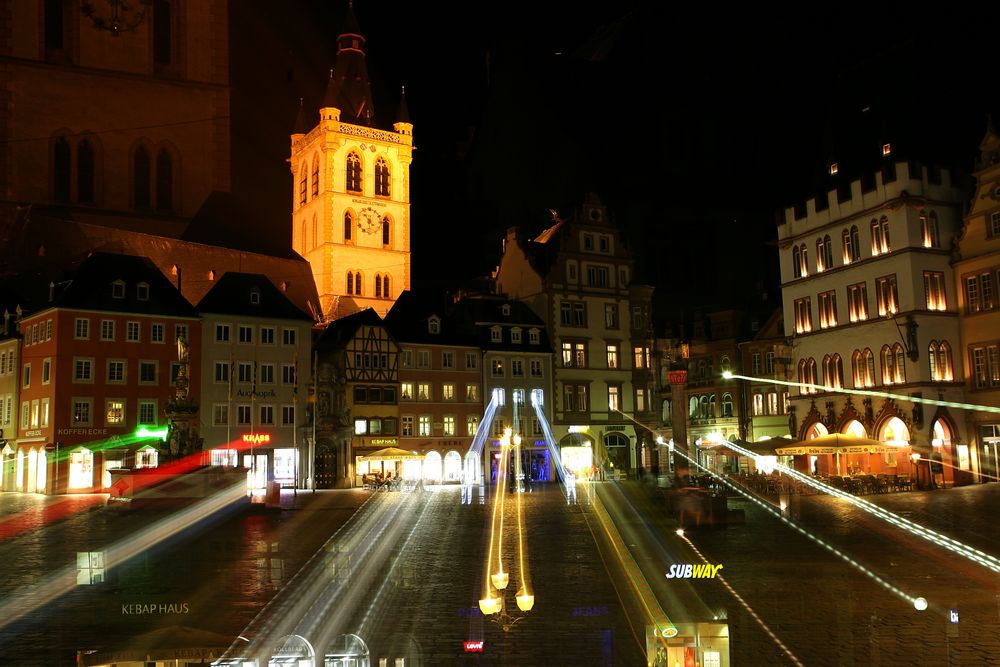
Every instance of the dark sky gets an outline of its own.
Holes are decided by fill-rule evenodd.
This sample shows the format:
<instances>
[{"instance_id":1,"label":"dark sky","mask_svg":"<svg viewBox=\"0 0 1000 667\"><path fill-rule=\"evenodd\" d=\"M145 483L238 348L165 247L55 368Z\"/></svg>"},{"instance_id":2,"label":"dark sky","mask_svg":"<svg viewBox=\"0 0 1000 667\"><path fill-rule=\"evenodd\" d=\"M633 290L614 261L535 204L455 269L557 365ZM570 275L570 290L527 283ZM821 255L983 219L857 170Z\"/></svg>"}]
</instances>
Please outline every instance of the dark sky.
<instances>
[{"instance_id":1,"label":"dark sky","mask_svg":"<svg viewBox=\"0 0 1000 667\"><path fill-rule=\"evenodd\" d=\"M640 279L686 304L743 301L758 283L777 285L775 211L832 184L825 175L826 164L836 160L847 177L879 162L881 143L891 142L899 156L929 158L970 171L990 113L998 113L998 11L979 3L946 3L915 9L915 3L822 4L817 8L741 3L734 7L653 2L438 3L355 0L354 9L366 41L378 126L390 128L404 84L417 148L412 166L412 265L415 284L485 275L497 264L503 230L515 224L533 231L543 224L551 207L567 213L592 189L609 203L637 258ZM301 96L310 114L318 107L347 0L241 0L232 3L234 191L254 208L274 242L289 245L291 176L288 170L289 136Z\"/></svg>"}]
</instances>

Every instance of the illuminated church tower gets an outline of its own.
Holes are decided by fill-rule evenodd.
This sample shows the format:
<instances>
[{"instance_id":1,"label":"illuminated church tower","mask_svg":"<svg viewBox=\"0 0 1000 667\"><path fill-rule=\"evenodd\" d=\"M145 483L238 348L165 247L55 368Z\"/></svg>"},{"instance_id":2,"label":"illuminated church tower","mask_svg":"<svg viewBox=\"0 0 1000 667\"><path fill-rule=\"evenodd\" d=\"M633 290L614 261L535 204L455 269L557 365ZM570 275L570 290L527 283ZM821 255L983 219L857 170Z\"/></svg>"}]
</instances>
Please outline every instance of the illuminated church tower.
<instances>
[{"instance_id":1,"label":"illuminated church tower","mask_svg":"<svg viewBox=\"0 0 1000 667\"><path fill-rule=\"evenodd\" d=\"M293 177L293 249L310 263L325 320L331 320L371 307L384 316L401 292L410 288L410 225L409 168L412 158L412 130L403 96L392 131L373 128L375 117L365 59L365 41L349 6L321 109L318 124L309 129L301 114L291 138L290 166Z\"/></svg>"}]
</instances>

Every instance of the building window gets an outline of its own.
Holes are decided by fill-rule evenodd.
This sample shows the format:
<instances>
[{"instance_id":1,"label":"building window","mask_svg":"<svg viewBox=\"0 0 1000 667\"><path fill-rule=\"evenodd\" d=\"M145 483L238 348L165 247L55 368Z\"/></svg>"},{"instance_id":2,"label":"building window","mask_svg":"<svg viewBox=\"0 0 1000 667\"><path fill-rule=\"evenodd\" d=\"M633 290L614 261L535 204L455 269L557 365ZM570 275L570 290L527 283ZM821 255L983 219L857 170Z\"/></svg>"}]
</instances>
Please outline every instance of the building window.
<instances>
[{"instance_id":1,"label":"building window","mask_svg":"<svg viewBox=\"0 0 1000 667\"><path fill-rule=\"evenodd\" d=\"M343 235L345 241L349 241L352 239L353 223L353 217L351 211L347 211L344 213L343 226Z\"/></svg>"},{"instance_id":2,"label":"building window","mask_svg":"<svg viewBox=\"0 0 1000 667\"><path fill-rule=\"evenodd\" d=\"M830 236L827 235L817 240L817 272L821 272L833 268L832 253L832 244Z\"/></svg>"},{"instance_id":3,"label":"building window","mask_svg":"<svg viewBox=\"0 0 1000 667\"><path fill-rule=\"evenodd\" d=\"M817 380L816 363L814 359L811 358L807 359L803 359L799 361L798 370L799 382L805 385L817 385ZM799 391L803 394L812 394L817 392L816 386L801 386Z\"/></svg>"},{"instance_id":4,"label":"building window","mask_svg":"<svg viewBox=\"0 0 1000 667\"><path fill-rule=\"evenodd\" d=\"M288 328L282 330L282 345L292 346L296 345L297 338L295 329L286 329Z\"/></svg>"},{"instance_id":5,"label":"building window","mask_svg":"<svg viewBox=\"0 0 1000 667\"><path fill-rule=\"evenodd\" d=\"M871 223L872 245L872 256L877 256L889 253L891 249L889 234L889 222L887 217L884 216L879 220L872 219Z\"/></svg>"},{"instance_id":6,"label":"building window","mask_svg":"<svg viewBox=\"0 0 1000 667\"><path fill-rule=\"evenodd\" d=\"M77 426L87 426L91 425L92 403L92 399L73 399L73 424Z\"/></svg>"},{"instance_id":7,"label":"building window","mask_svg":"<svg viewBox=\"0 0 1000 667\"><path fill-rule=\"evenodd\" d=\"M585 412L589 410L588 391L588 386L585 384L563 384L565 405L564 410L570 412Z\"/></svg>"},{"instance_id":8,"label":"building window","mask_svg":"<svg viewBox=\"0 0 1000 667\"><path fill-rule=\"evenodd\" d=\"M31 364L29 363L23 366L23 375L22 388L29 388L30 386Z\"/></svg>"},{"instance_id":9,"label":"building window","mask_svg":"<svg viewBox=\"0 0 1000 667\"><path fill-rule=\"evenodd\" d=\"M455 353L452 351L442 351L442 369L455 369Z\"/></svg>"},{"instance_id":10,"label":"building window","mask_svg":"<svg viewBox=\"0 0 1000 667\"><path fill-rule=\"evenodd\" d=\"M42 373L42 384L49 384L51 379L51 358L47 358L43 360Z\"/></svg>"},{"instance_id":11,"label":"building window","mask_svg":"<svg viewBox=\"0 0 1000 667\"><path fill-rule=\"evenodd\" d=\"M164 343L164 333L165 325L161 323L155 323L151 325L151 341L155 343Z\"/></svg>"},{"instance_id":12,"label":"building window","mask_svg":"<svg viewBox=\"0 0 1000 667\"><path fill-rule=\"evenodd\" d=\"M530 367L530 377L542 377L542 367L541 360L537 359L531 359L529 363Z\"/></svg>"},{"instance_id":13,"label":"building window","mask_svg":"<svg viewBox=\"0 0 1000 667\"><path fill-rule=\"evenodd\" d=\"M994 310L996 306L995 293L992 272L984 272L978 275L965 276L966 312L971 313Z\"/></svg>"},{"instance_id":14,"label":"building window","mask_svg":"<svg viewBox=\"0 0 1000 667\"><path fill-rule=\"evenodd\" d=\"M947 310L946 294L944 276L943 272L923 272L925 295L925 301L927 309L933 311L943 311Z\"/></svg>"},{"instance_id":15,"label":"building window","mask_svg":"<svg viewBox=\"0 0 1000 667\"><path fill-rule=\"evenodd\" d=\"M848 295L849 318L852 323L867 320L868 316L867 299L866 283L860 283L849 285L847 289Z\"/></svg>"},{"instance_id":16,"label":"building window","mask_svg":"<svg viewBox=\"0 0 1000 667\"><path fill-rule=\"evenodd\" d=\"M479 393L478 391L479 385L475 384L466 384L466 402L479 402Z\"/></svg>"},{"instance_id":17,"label":"building window","mask_svg":"<svg viewBox=\"0 0 1000 667\"><path fill-rule=\"evenodd\" d=\"M608 271L607 267L595 266L587 266L587 271L588 285L601 288L608 287L609 283L608 278Z\"/></svg>"},{"instance_id":18,"label":"building window","mask_svg":"<svg viewBox=\"0 0 1000 667\"><path fill-rule=\"evenodd\" d=\"M903 348L901 344L897 343L890 347L887 345L883 346L881 353L882 375L883 383L887 385L905 383L905 360Z\"/></svg>"},{"instance_id":19,"label":"building window","mask_svg":"<svg viewBox=\"0 0 1000 667\"><path fill-rule=\"evenodd\" d=\"M230 379L231 365L229 362L220 361L216 361L214 365L215 372L214 375L214 379L215 383L229 383Z\"/></svg>"},{"instance_id":20,"label":"building window","mask_svg":"<svg viewBox=\"0 0 1000 667\"><path fill-rule=\"evenodd\" d=\"M523 359L511 359L511 377L524 377Z\"/></svg>"},{"instance_id":21,"label":"building window","mask_svg":"<svg viewBox=\"0 0 1000 667\"><path fill-rule=\"evenodd\" d=\"M222 425L228 425L229 421L229 406L226 404L215 404L213 407L213 425L219 426Z\"/></svg>"},{"instance_id":22,"label":"building window","mask_svg":"<svg viewBox=\"0 0 1000 667\"><path fill-rule=\"evenodd\" d=\"M764 415L764 398L762 394L758 393L754 393L752 396L752 412L753 416L760 416Z\"/></svg>"},{"instance_id":23,"label":"building window","mask_svg":"<svg viewBox=\"0 0 1000 667\"><path fill-rule=\"evenodd\" d=\"M89 318L75 318L74 338L83 340L89 339Z\"/></svg>"},{"instance_id":24,"label":"building window","mask_svg":"<svg viewBox=\"0 0 1000 667\"><path fill-rule=\"evenodd\" d=\"M418 383L417 388L417 399L421 401L429 401L431 394L431 387L430 383Z\"/></svg>"},{"instance_id":25,"label":"building window","mask_svg":"<svg viewBox=\"0 0 1000 667\"><path fill-rule=\"evenodd\" d=\"M825 329L837 326L836 300L836 295L835 291L827 291L819 294L819 310L820 328Z\"/></svg>"},{"instance_id":26,"label":"building window","mask_svg":"<svg viewBox=\"0 0 1000 667\"><path fill-rule=\"evenodd\" d=\"M455 387L454 383L442 383L442 400L447 401L453 401L455 398Z\"/></svg>"},{"instance_id":27,"label":"building window","mask_svg":"<svg viewBox=\"0 0 1000 667\"><path fill-rule=\"evenodd\" d=\"M295 426L295 406L284 405L281 409L282 413L281 420L281 426Z\"/></svg>"},{"instance_id":28,"label":"building window","mask_svg":"<svg viewBox=\"0 0 1000 667\"><path fill-rule=\"evenodd\" d=\"M456 432L456 420L454 415L447 415L443 417L442 424L443 431L442 432L444 436L454 436Z\"/></svg>"},{"instance_id":29,"label":"building window","mask_svg":"<svg viewBox=\"0 0 1000 667\"><path fill-rule=\"evenodd\" d=\"M361 161L359 156L356 152L352 151L348 154L346 161L346 190L350 192L362 192L362 174Z\"/></svg>"},{"instance_id":30,"label":"building window","mask_svg":"<svg viewBox=\"0 0 1000 667\"><path fill-rule=\"evenodd\" d=\"M505 373L505 365L503 359L493 359L491 362L491 373L492 377L504 377Z\"/></svg>"},{"instance_id":31,"label":"building window","mask_svg":"<svg viewBox=\"0 0 1000 667\"><path fill-rule=\"evenodd\" d=\"M429 350L417 350L417 368L430 368L430 354Z\"/></svg>"},{"instance_id":32,"label":"building window","mask_svg":"<svg viewBox=\"0 0 1000 667\"><path fill-rule=\"evenodd\" d=\"M608 409L613 412L621 410L621 389L620 385L614 384L608 384L607 388L608 396Z\"/></svg>"},{"instance_id":33,"label":"building window","mask_svg":"<svg viewBox=\"0 0 1000 667\"><path fill-rule=\"evenodd\" d=\"M274 364L268 363L260 363L260 382L263 384L274 384L274 376L275 378L274 369L275 369Z\"/></svg>"},{"instance_id":34,"label":"building window","mask_svg":"<svg viewBox=\"0 0 1000 667\"><path fill-rule=\"evenodd\" d=\"M108 399L106 402L106 421L107 425L112 426L123 425L125 422L125 402L121 399Z\"/></svg>"},{"instance_id":35,"label":"building window","mask_svg":"<svg viewBox=\"0 0 1000 667\"><path fill-rule=\"evenodd\" d=\"M249 362L238 362L237 367L237 374L238 382L244 384L251 383L253 379L253 365Z\"/></svg>"},{"instance_id":36,"label":"building window","mask_svg":"<svg viewBox=\"0 0 1000 667\"><path fill-rule=\"evenodd\" d=\"M569 367L586 368L586 344L582 342L575 343L571 342L563 342L562 347L563 367Z\"/></svg>"},{"instance_id":37,"label":"building window","mask_svg":"<svg viewBox=\"0 0 1000 667\"><path fill-rule=\"evenodd\" d=\"M995 211L990 214L989 225L989 237L993 237L1000 236L1000 211Z\"/></svg>"},{"instance_id":38,"label":"building window","mask_svg":"<svg viewBox=\"0 0 1000 667\"><path fill-rule=\"evenodd\" d=\"M807 333L812 331L810 297L794 300L794 306L795 328L797 334Z\"/></svg>"},{"instance_id":39,"label":"building window","mask_svg":"<svg viewBox=\"0 0 1000 667\"><path fill-rule=\"evenodd\" d=\"M932 380L937 381L950 381L954 380L950 345L945 341L931 341L928 347L928 354L930 375Z\"/></svg>"},{"instance_id":40,"label":"building window","mask_svg":"<svg viewBox=\"0 0 1000 667\"><path fill-rule=\"evenodd\" d=\"M127 321L126 338L127 342L140 342L140 322Z\"/></svg>"},{"instance_id":41,"label":"building window","mask_svg":"<svg viewBox=\"0 0 1000 667\"><path fill-rule=\"evenodd\" d=\"M237 425L251 425L251 405L237 405Z\"/></svg>"},{"instance_id":42,"label":"building window","mask_svg":"<svg viewBox=\"0 0 1000 667\"><path fill-rule=\"evenodd\" d=\"M793 246L792 252L793 274L793 278L808 277L808 262L807 249L805 243L798 246Z\"/></svg>"},{"instance_id":43,"label":"building window","mask_svg":"<svg viewBox=\"0 0 1000 667\"><path fill-rule=\"evenodd\" d=\"M995 344L970 347L973 372L974 386L978 389L996 387L1000 386L1000 347Z\"/></svg>"},{"instance_id":44,"label":"building window","mask_svg":"<svg viewBox=\"0 0 1000 667\"><path fill-rule=\"evenodd\" d=\"M420 415L418 419L418 436L432 436L432 430L431 417L428 415Z\"/></svg>"},{"instance_id":45,"label":"building window","mask_svg":"<svg viewBox=\"0 0 1000 667\"><path fill-rule=\"evenodd\" d=\"M157 363L154 361L139 361L139 384L157 384Z\"/></svg>"},{"instance_id":46,"label":"building window","mask_svg":"<svg viewBox=\"0 0 1000 667\"><path fill-rule=\"evenodd\" d=\"M186 341L190 341L189 330L187 324L175 324L175 341L182 339Z\"/></svg>"},{"instance_id":47,"label":"building window","mask_svg":"<svg viewBox=\"0 0 1000 667\"><path fill-rule=\"evenodd\" d=\"M883 317L895 315L898 311L898 300L896 279L895 275L881 277L876 279L877 303L879 316Z\"/></svg>"},{"instance_id":48,"label":"building window","mask_svg":"<svg viewBox=\"0 0 1000 667\"><path fill-rule=\"evenodd\" d=\"M468 436L475 436L478 429L479 421L479 417L475 415L468 415L466 420L467 426L466 432Z\"/></svg>"},{"instance_id":49,"label":"building window","mask_svg":"<svg viewBox=\"0 0 1000 667\"><path fill-rule=\"evenodd\" d=\"M871 350L866 348L865 351L855 350L852 356L852 363L854 380L854 384L856 388L869 387L873 387L875 374L874 367L874 356Z\"/></svg>"},{"instance_id":50,"label":"building window","mask_svg":"<svg viewBox=\"0 0 1000 667\"><path fill-rule=\"evenodd\" d=\"M111 383L121 383L125 381L125 360L109 360L107 363L107 381Z\"/></svg>"},{"instance_id":51,"label":"building window","mask_svg":"<svg viewBox=\"0 0 1000 667\"><path fill-rule=\"evenodd\" d=\"M610 369L615 369L619 368L618 344L607 344L607 367Z\"/></svg>"},{"instance_id":52,"label":"building window","mask_svg":"<svg viewBox=\"0 0 1000 667\"><path fill-rule=\"evenodd\" d=\"M260 343L266 345L273 345L275 342L275 329L272 327L261 327L260 334Z\"/></svg>"},{"instance_id":53,"label":"building window","mask_svg":"<svg viewBox=\"0 0 1000 667\"><path fill-rule=\"evenodd\" d=\"M826 386L838 389L843 388L843 365L841 356L835 353L834 355L825 355L823 361L823 382Z\"/></svg>"},{"instance_id":54,"label":"building window","mask_svg":"<svg viewBox=\"0 0 1000 667\"><path fill-rule=\"evenodd\" d=\"M762 356L760 352L754 352L751 357L751 374L755 376L760 375L762 371Z\"/></svg>"},{"instance_id":55,"label":"building window","mask_svg":"<svg viewBox=\"0 0 1000 667\"><path fill-rule=\"evenodd\" d=\"M649 359L649 349L641 346L636 346L633 350L634 369L650 368Z\"/></svg>"},{"instance_id":56,"label":"building window","mask_svg":"<svg viewBox=\"0 0 1000 667\"><path fill-rule=\"evenodd\" d=\"M734 416L734 403L732 393L725 392L727 393L723 393L721 405L721 416L724 418L730 418Z\"/></svg>"},{"instance_id":57,"label":"building window","mask_svg":"<svg viewBox=\"0 0 1000 667\"><path fill-rule=\"evenodd\" d=\"M937 215L933 210L929 215L923 212L920 216L921 230L923 246L927 248L940 248L940 242Z\"/></svg>"},{"instance_id":58,"label":"building window","mask_svg":"<svg viewBox=\"0 0 1000 667\"><path fill-rule=\"evenodd\" d=\"M538 345L540 342L540 331L537 329L529 329L529 344L534 345Z\"/></svg>"},{"instance_id":59,"label":"building window","mask_svg":"<svg viewBox=\"0 0 1000 667\"><path fill-rule=\"evenodd\" d=\"M74 359L74 382L93 382L93 359Z\"/></svg>"},{"instance_id":60,"label":"building window","mask_svg":"<svg viewBox=\"0 0 1000 667\"><path fill-rule=\"evenodd\" d=\"M260 425L274 425L274 413L273 406L269 405L260 405Z\"/></svg>"},{"instance_id":61,"label":"building window","mask_svg":"<svg viewBox=\"0 0 1000 667\"><path fill-rule=\"evenodd\" d=\"M244 344L249 344L253 343L253 326L241 325L238 328L238 342Z\"/></svg>"},{"instance_id":62,"label":"building window","mask_svg":"<svg viewBox=\"0 0 1000 667\"><path fill-rule=\"evenodd\" d=\"M101 325L101 332L100 337L102 341L115 341L115 322L112 320L102 320Z\"/></svg>"},{"instance_id":63,"label":"building window","mask_svg":"<svg viewBox=\"0 0 1000 667\"><path fill-rule=\"evenodd\" d=\"M148 400L139 400L138 405L138 424L143 425L154 425L157 423L156 414L156 401Z\"/></svg>"},{"instance_id":64,"label":"building window","mask_svg":"<svg viewBox=\"0 0 1000 667\"><path fill-rule=\"evenodd\" d=\"M379 157L376 161L375 166L375 192L376 196L383 196L388 197L390 194L390 187L389 168L387 162L383 157Z\"/></svg>"},{"instance_id":65,"label":"building window","mask_svg":"<svg viewBox=\"0 0 1000 667\"><path fill-rule=\"evenodd\" d=\"M618 329L619 325L619 315L618 304L605 304L605 325L607 329Z\"/></svg>"},{"instance_id":66,"label":"building window","mask_svg":"<svg viewBox=\"0 0 1000 667\"><path fill-rule=\"evenodd\" d=\"M843 258L844 264L849 264L858 261L860 257L860 246L858 229L856 225L852 225L849 229L845 229L842 233L843 251Z\"/></svg>"}]
</instances>

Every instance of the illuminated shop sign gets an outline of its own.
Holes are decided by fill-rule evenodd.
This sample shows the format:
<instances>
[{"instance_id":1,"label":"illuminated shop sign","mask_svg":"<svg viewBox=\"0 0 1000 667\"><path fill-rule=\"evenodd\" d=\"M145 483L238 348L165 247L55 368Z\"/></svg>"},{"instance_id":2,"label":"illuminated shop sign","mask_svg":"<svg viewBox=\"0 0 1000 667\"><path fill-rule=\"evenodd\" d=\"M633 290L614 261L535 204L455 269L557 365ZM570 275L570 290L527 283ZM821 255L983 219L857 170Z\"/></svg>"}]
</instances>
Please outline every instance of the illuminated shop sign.
<instances>
[{"instance_id":1,"label":"illuminated shop sign","mask_svg":"<svg viewBox=\"0 0 1000 667\"><path fill-rule=\"evenodd\" d=\"M384 446L395 446L397 443L397 439L393 438L374 438L369 441L369 445Z\"/></svg>"},{"instance_id":2,"label":"illuminated shop sign","mask_svg":"<svg viewBox=\"0 0 1000 667\"><path fill-rule=\"evenodd\" d=\"M588 425L572 425L568 427L568 433L586 433L590 430Z\"/></svg>"},{"instance_id":3,"label":"illuminated shop sign","mask_svg":"<svg viewBox=\"0 0 1000 667\"><path fill-rule=\"evenodd\" d=\"M474 652L483 653L484 641L480 640L481 641L464 641L464 652Z\"/></svg>"},{"instance_id":4,"label":"illuminated shop sign","mask_svg":"<svg viewBox=\"0 0 1000 667\"><path fill-rule=\"evenodd\" d=\"M263 444L270 443L271 439L270 434L258 433L251 434L242 434L242 442L253 444Z\"/></svg>"},{"instance_id":5,"label":"illuminated shop sign","mask_svg":"<svg viewBox=\"0 0 1000 667\"><path fill-rule=\"evenodd\" d=\"M670 569L666 574L666 578L715 578L719 570L723 568L722 564L717 565L705 564L678 563L670 565Z\"/></svg>"}]
</instances>

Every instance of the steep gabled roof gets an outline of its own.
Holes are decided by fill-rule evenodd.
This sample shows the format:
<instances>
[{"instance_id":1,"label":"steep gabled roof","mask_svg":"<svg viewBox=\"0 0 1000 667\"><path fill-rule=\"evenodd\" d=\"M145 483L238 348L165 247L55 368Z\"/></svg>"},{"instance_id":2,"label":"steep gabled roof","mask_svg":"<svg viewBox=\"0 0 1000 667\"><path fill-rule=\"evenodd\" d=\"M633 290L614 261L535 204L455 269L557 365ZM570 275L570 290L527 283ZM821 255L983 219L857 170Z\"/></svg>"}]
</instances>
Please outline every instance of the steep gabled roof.
<instances>
[{"instance_id":1,"label":"steep gabled roof","mask_svg":"<svg viewBox=\"0 0 1000 667\"><path fill-rule=\"evenodd\" d=\"M458 327L454 315L455 306L448 293L443 290L429 288L425 289L413 289L402 292L386 316L384 321L397 342L473 346L478 344L476 339ZM433 317L437 317L440 323L439 333L430 333L429 321Z\"/></svg>"},{"instance_id":2,"label":"steep gabled roof","mask_svg":"<svg viewBox=\"0 0 1000 667\"><path fill-rule=\"evenodd\" d=\"M523 302L502 297L476 297L463 299L456 304L455 317L456 325L467 335L474 336L477 345L483 349L496 350L551 353L552 349L543 320ZM505 335L503 342L494 342L491 337L491 329L495 324L507 329L520 326L523 330L522 343L514 343ZM537 329L539 333L539 344L530 344L528 333L529 329Z\"/></svg>"},{"instance_id":3,"label":"steep gabled roof","mask_svg":"<svg viewBox=\"0 0 1000 667\"><path fill-rule=\"evenodd\" d=\"M149 258L112 253L94 252L76 267L66 272L52 287L52 296L49 305L54 307L129 313L186 316L198 316L195 310ZM142 298L138 288L141 283L149 286L148 298ZM118 297L113 287L116 283L123 286Z\"/></svg>"},{"instance_id":4,"label":"steep gabled roof","mask_svg":"<svg viewBox=\"0 0 1000 667\"><path fill-rule=\"evenodd\" d=\"M204 313L242 315L266 318L313 321L312 317L293 304L265 275L236 272L226 272L215 284L197 305L197 311ZM257 297L256 304L250 295L256 291Z\"/></svg>"},{"instance_id":5,"label":"steep gabled roof","mask_svg":"<svg viewBox=\"0 0 1000 667\"><path fill-rule=\"evenodd\" d=\"M333 321L325 328L316 341L316 349L323 350L341 348L353 337L361 326L385 326L384 322L374 309L370 307L363 310Z\"/></svg>"}]
</instances>

